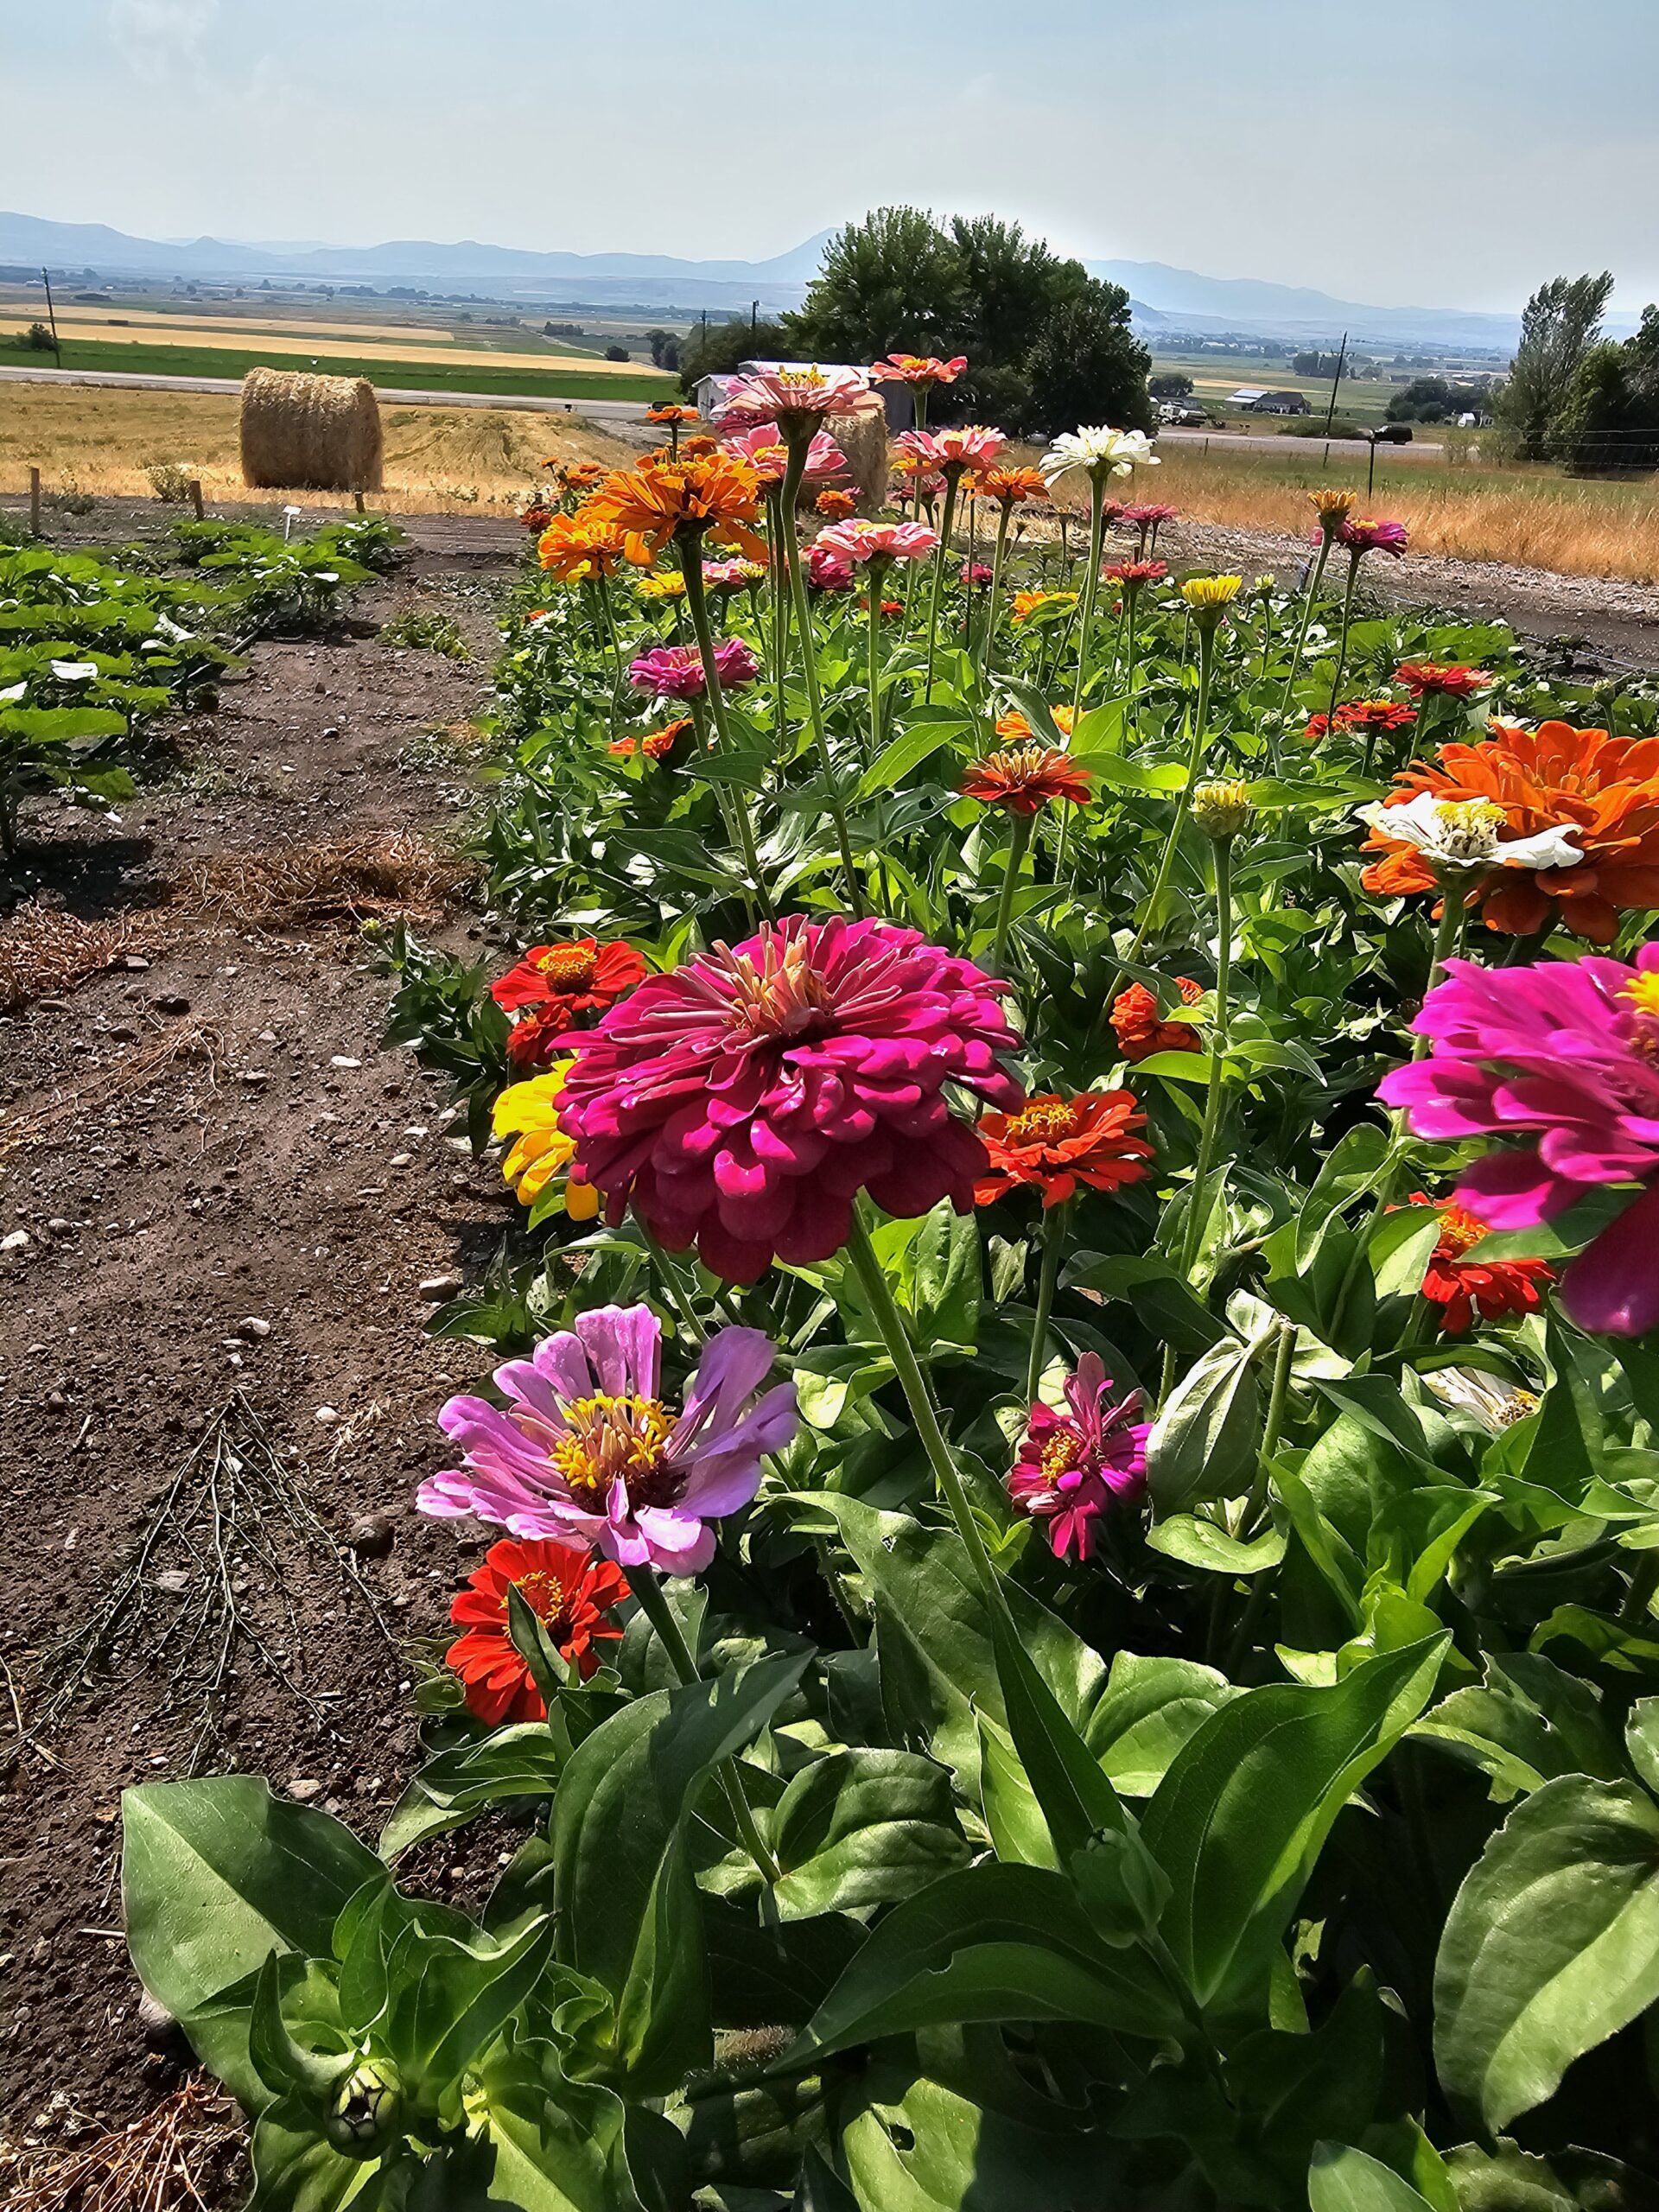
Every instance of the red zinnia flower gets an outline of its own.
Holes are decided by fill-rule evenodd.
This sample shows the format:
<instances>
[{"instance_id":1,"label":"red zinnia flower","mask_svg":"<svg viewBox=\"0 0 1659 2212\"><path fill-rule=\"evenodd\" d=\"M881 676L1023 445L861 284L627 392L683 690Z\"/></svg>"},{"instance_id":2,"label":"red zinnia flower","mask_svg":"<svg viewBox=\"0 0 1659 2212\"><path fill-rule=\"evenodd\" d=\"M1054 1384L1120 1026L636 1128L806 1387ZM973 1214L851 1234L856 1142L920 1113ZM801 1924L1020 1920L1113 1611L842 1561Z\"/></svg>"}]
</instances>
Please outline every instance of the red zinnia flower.
<instances>
[{"instance_id":1,"label":"red zinnia flower","mask_svg":"<svg viewBox=\"0 0 1659 2212\"><path fill-rule=\"evenodd\" d=\"M1066 1100L1051 1093L1028 1097L1014 1113L988 1112L977 1126L988 1154L988 1172L975 1184L975 1204L986 1206L1019 1187L1039 1190L1045 1211L1071 1199L1080 1184L1107 1192L1143 1177L1154 1148L1134 1133L1146 1123L1128 1090L1084 1093Z\"/></svg>"},{"instance_id":2,"label":"red zinnia flower","mask_svg":"<svg viewBox=\"0 0 1659 2212\"><path fill-rule=\"evenodd\" d=\"M960 788L963 795L1019 815L1034 815L1051 802L1085 804L1092 796L1090 772L1075 764L1064 751L1033 741L992 753L973 764Z\"/></svg>"},{"instance_id":3,"label":"red zinnia flower","mask_svg":"<svg viewBox=\"0 0 1659 2212\"><path fill-rule=\"evenodd\" d=\"M1198 1033L1188 1024L1161 1020L1157 997L1144 985L1135 982L1114 1001L1109 1018L1123 1057L1133 1065L1162 1052L1197 1052L1202 1048ZM1202 987L1188 977L1177 978L1177 988L1183 1003L1192 1004L1203 995Z\"/></svg>"},{"instance_id":4,"label":"red zinnia flower","mask_svg":"<svg viewBox=\"0 0 1659 2212\"><path fill-rule=\"evenodd\" d=\"M606 1195L613 1224L628 1204L670 1250L696 1243L703 1262L728 1281L753 1282L775 1257L804 1266L840 1251L850 1234L853 1201L862 1189L889 1215L914 1219L946 1198L965 1213L987 1155L976 1129L953 1114L946 1084L967 1089L998 1108L1019 1103L1020 1088L1000 1062L1018 1044L998 1001L1008 987L906 930L876 919L816 921L791 915L733 948L721 945L645 982L594 1029L571 1039L576 1056L560 1096L560 1122L576 1140L579 1173Z\"/></svg>"},{"instance_id":5,"label":"red zinnia flower","mask_svg":"<svg viewBox=\"0 0 1659 2212\"><path fill-rule=\"evenodd\" d=\"M490 986L493 998L506 1012L529 1007L561 1014L560 1027L568 1027L578 1013L605 1010L643 978L647 969L642 956L628 944L613 942L601 946L590 936L556 945L533 946L516 966Z\"/></svg>"},{"instance_id":6,"label":"red zinnia flower","mask_svg":"<svg viewBox=\"0 0 1659 2212\"><path fill-rule=\"evenodd\" d=\"M1494 679L1490 675L1460 664L1440 664L1427 663L1405 663L1395 670L1393 680L1405 686L1419 699L1431 694L1463 699L1488 687Z\"/></svg>"},{"instance_id":7,"label":"red zinnia flower","mask_svg":"<svg viewBox=\"0 0 1659 2212\"><path fill-rule=\"evenodd\" d=\"M1444 1334L1459 1337L1469 1332L1477 1316L1488 1321L1537 1311L1542 1302L1541 1287L1554 1281L1554 1270L1540 1259L1481 1261L1469 1256L1491 1231L1454 1198L1434 1202L1416 1192L1411 1203L1421 1205L1436 1204L1442 1217L1442 1231L1428 1263L1421 1287L1422 1296L1440 1308L1440 1326Z\"/></svg>"},{"instance_id":8,"label":"red zinnia flower","mask_svg":"<svg viewBox=\"0 0 1659 2212\"><path fill-rule=\"evenodd\" d=\"M1169 573L1168 564L1158 559L1114 563L1103 568L1102 579L1135 588L1165 580Z\"/></svg>"},{"instance_id":9,"label":"red zinnia flower","mask_svg":"<svg viewBox=\"0 0 1659 2212\"><path fill-rule=\"evenodd\" d=\"M1364 735L1374 732L1384 734L1411 726L1416 720L1416 709L1410 705L1382 699L1350 701L1338 707L1333 718L1321 714L1309 717L1305 734L1311 741L1324 737L1333 726L1337 730Z\"/></svg>"},{"instance_id":10,"label":"red zinnia flower","mask_svg":"<svg viewBox=\"0 0 1659 2212\"><path fill-rule=\"evenodd\" d=\"M543 1624L563 1658L575 1662L583 1681L591 1676L601 1663L594 1642L620 1638L622 1629L610 1618L611 1609L631 1593L621 1568L579 1546L543 1539L497 1541L452 1602L451 1622L466 1631L446 1651L445 1662L460 1678L469 1712L489 1726L545 1719L546 1707L525 1662L511 1641L508 1624L509 1592L516 1587Z\"/></svg>"}]
</instances>

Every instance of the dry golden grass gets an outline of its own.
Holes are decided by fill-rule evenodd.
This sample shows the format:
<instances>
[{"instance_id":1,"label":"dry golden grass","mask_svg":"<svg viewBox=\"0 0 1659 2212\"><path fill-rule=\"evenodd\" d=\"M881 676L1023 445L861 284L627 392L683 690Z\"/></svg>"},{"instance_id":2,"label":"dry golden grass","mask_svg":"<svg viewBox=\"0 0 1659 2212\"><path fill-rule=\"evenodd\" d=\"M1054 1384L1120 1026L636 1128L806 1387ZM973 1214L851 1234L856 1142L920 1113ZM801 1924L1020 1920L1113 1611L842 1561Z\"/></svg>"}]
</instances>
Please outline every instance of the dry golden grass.
<instances>
[{"instance_id":1,"label":"dry golden grass","mask_svg":"<svg viewBox=\"0 0 1659 2212\"><path fill-rule=\"evenodd\" d=\"M237 398L229 396L18 383L4 385L0 415L0 490L15 495L27 489L29 467L40 467L48 489L71 482L95 496L148 499L152 492L144 470L158 461L185 463L200 480L210 504L244 502L237 434ZM626 466L634 449L581 419L505 406L498 409L385 408L385 490L368 502L372 509L393 512L515 513L543 474L543 460L594 460ZM335 494L297 493L295 503L337 508Z\"/></svg>"},{"instance_id":2,"label":"dry golden grass","mask_svg":"<svg viewBox=\"0 0 1659 2212\"><path fill-rule=\"evenodd\" d=\"M59 327L87 337L130 327L147 336L161 333L194 334L204 327L219 331L229 327L247 334L341 336L429 343L450 341L453 333L440 325L366 321L353 321L296 315L274 315L251 302L216 308L210 319L199 312L182 314L135 308L111 315L105 308L57 304L54 312ZM37 307L0 307L0 331L21 330L41 318Z\"/></svg>"},{"instance_id":3,"label":"dry golden grass","mask_svg":"<svg viewBox=\"0 0 1659 2212\"><path fill-rule=\"evenodd\" d=\"M1392 465L1364 506L1370 513L1401 519L1409 526L1414 552L1476 562L1503 563L1559 573L1649 583L1659 577L1659 478L1618 481L1569 479L1549 468L1413 461ZM1168 441L1154 483L1139 483L1133 496L1168 501L1198 521L1307 537L1313 524L1307 493L1318 485L1364 482L1364 467L1350 457L1352 476L1344 476L1338 455L1322 470L1319 444L1306 454L1257 454Z\"/></svg>"},{"instance_id":4,"label":"dry golden grass","mask_svg":"<svg viewBox=\"0 0 1659 2212\"><path fill-rule=\"evenodd\" d=\"M114 965L123 956L148 949L149 939L139 945L131 917L86 921L61 911L30 903L20 906L0 925L0 1013L15 1014L41 997L59 994Z\"/></svg>"},{"instance_id":5,"label":"dry golden grass","mask_svg":"<svg viewBox=\"0 0 1659 2212\"><path fill-rule=\"evenodd\" d=\"M168 912L181 921L185 915L245 930L272 930L314 924L360 921L397 914L430 920L456 899L473 875L468 865L441 854L414 833L391 831L312 845L290 844L250 855L220 854L194 867L173 890Z\"/></svg>"}]
</instances>

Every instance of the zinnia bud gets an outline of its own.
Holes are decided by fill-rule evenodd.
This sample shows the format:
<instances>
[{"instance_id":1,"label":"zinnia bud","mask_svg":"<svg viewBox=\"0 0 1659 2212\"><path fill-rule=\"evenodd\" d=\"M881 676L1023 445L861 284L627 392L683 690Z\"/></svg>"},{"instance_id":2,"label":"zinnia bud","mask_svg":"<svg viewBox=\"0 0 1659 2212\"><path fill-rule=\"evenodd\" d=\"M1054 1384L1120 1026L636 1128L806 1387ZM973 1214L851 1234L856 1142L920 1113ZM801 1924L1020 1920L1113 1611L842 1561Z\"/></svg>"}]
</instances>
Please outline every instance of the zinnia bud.
<instances>
[{"instance_id":1,"label":"zinnia bud","mask_svg":"<svg viewBox=\"0 0 1659 2212\"><path fill-rule=\"evenodd\" d=\"M1248 831L1255 817L1248 785L1243 780L1217 780L1199 784L1194 790L1192 809L1193 819L1199 830L1217 842L1227 842Z\"/></svg>"},{"instance_id":2,"label":"zinnia bud","mask_svg":"<svg viewBox=\"0 0 1659 2212\"><path fill-rule=\"evenodd\" d=\"M325 2132L331 2145L345 2155L365 2159L378 2155L401 2131L404 2100L400 2075L389 2061L365 2059L355 2068L337 2092L327 2115Z\"/></svg>"}]
</instances>

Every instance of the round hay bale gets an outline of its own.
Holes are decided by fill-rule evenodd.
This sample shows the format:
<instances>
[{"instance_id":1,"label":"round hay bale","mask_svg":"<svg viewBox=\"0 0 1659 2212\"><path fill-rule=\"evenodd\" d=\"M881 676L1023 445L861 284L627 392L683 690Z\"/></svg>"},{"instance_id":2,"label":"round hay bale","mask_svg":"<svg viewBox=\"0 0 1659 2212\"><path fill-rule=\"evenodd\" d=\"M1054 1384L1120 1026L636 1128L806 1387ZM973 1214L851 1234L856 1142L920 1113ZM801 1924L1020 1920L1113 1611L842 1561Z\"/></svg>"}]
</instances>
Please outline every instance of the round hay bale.
<instances>
[{"instance_id":1,"label":"round hay bale","mask_svg":"<svg viewBox=\"0 0 1659 2212\"><path fill-rule=\"evenodd\" d=\"M244 481L248 486L369 492L383 488L383 433L376 393L369 381L254 367L243 379L240 409L240 448Z\"/></svg>"},{"instance_id":2,"label":"round hay bale","mask_svg":"<svg viewBox=\"0 0 1659 2212\"><path fill-rule=\"evenodd\" d=\"M843 452L850 480L859 497L861 512L873 516L887 500L891 476L887 415L878 398L868 394L868 403L851 411L830 415L824 426Z\"/></svg>"}]
</instances>

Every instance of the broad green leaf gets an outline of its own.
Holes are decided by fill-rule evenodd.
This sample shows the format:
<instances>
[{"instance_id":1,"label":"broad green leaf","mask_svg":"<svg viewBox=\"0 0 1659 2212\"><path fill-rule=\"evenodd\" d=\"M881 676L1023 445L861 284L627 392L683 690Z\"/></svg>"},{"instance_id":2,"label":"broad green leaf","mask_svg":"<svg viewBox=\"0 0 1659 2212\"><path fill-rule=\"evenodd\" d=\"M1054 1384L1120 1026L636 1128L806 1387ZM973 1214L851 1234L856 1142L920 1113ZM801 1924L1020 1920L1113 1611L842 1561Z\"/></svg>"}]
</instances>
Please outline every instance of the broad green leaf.
<instances>
[{"instance_id":1,"label":"broad green leaf","mask_svg":"<svg viewBox=\"0 0 1659 2212\"><path fill-rule=\"evenodd\" d=\"M1231 1577L1259 1573L1281 1565L1285 1554L1287 1539L1281 1530L1269 1529L1249 1542L1231 1535L1216 1522L1179 1514L1157 1522L1147 1533L1150 1548L1188 1566Z\"/></svg>"},{"instance_id":2,"label":"broad green leaf","mask_svg":"<svg viewBox=\"0 0 1659 2212\"><path fill-rule=\"evenodd\" d=\"M1441 1937L1434 1984L1435 2053L1441 2081L1452 2097L1477 2110L1494 2133L1551 2096L1571 2063L1623 2028L1659 1999L1659 1808L1640 1787L1567 1775L1548 1783L1516 1807L1462 1884Z\"/></svg>"},{"instance_id":3,"label":"broad green leaf","mask_svg":"<svg viewBox=\"0 0 1659 2212\"><path fill-rule=\"evenodd\" d=\"M1336 1815L1360 1782L1388 1753L1432 1694L1447 1638L1440 1637L1364 1662L1329 1688L1273 1685L1247 1692L1218 1709L1185 1745L1153 1797L1143 1821L1144 1840L1174 1888L1161 1930L1202 2005L1244 2005L1264 1983L1273 1956Z\"/></svg>"},{"instance_id":4,"label":"broad green leaf","mask_svg":"<svg viewBox=\"0 0 1659 2212\"><path fill-rule=\"evenodd\" d=\"M1382 1130L1370 1123L1361 1123L1346 1132L1325 1158L1298 1215L1294 1239L1295 1265L1300 1271L1310 1265L1330 1218L1344 1205L1374 1186L1388 1143Z\"/></svg>"},{"instance_id":5,"label":"broad green leaf","mask_svg":"<svg viewBox=\"0 0 1659 2212\"><path fill-rule=\"evenodd\" d=\"M263 2212L337 2212L372 2190L378 2196L380 2169L376 2162L351 2158L334 2150L319 2133L312 2109L296 2096L275 2105L256 2122L250 2152L256 2187L252 2202Z\"/></svg>"},{"instance_id":6,"label":"broad green leaf","mask_svg":"<svg viewBox=\"0 0 1659 2212\"><path fill-rule=\"evenodd\" d=\"M1141 1954L1103 1942L1081 1909L1073 1886L1060 1875L1031 1866L980 1864L941 1879L882 1918L785 2059L797 2067L880 2037L976 2021L1084 2023L1154 2039L1177 2030L1181 2014L1166 1983Z\"/></svg>"},{"instance_id":7,"label":"broad green leaf","mask_svg":"<svg viewBox=\"0 0 1659 2212\"><path fill-rule=\"evenodd\" d=\"M318 1810L274 1796L261 1777L231 1777L144 1784L124 1794L123 1898L130 1950L138 1974L151 1994L188 2029L190 2016L219 1992L256 1973L272 1951L327 1957L335 1920L350 1897L365 1884L385 1879L380 1861L340 1823Z\"/></svg>"},{"instance_id":8,"label":"broad green leaf","mask_svg":"<svg viewBox=\"0 0 1659 2212\"><path fill-rule=\"evenodd\" d=\"M1386 2165L1353 2147L1324 2141L1316 2146L1309 2171L1308 2193L1310 2212L1433 2212L1433 2209L1418 2191Z\"/></svg>"},{"instance_id":9,"label":"broad green leaf","mask_svg":"<svg viewBox=\"0 0 1659 2212\"><path fill-rule=\"evenodd\" d=\"M1132 1825L1109 1779L1077 1726L1065 1713L1019 1639L1010 1618L1000 1604L990 1607L997 1669L1012 1742L1045 1817L1061 1864L1104 1831L1128 1837Z\"/></svg>"},{"instance_id":10,"label":"broad green leaf","mask_svg":"<svg viewBox=\"0 0 1659 2212\"><path fill-rule=\"evenodd\" d=\"M893 1903L965 1862L969 1855L953 1809L949 1770L925 1758L898 1751L860 1750L841 1752L804 1769L789 1784L773 1812L772 1843L785 1877L774 1890L779 1910L785 1920Z\"/></svg>"},{"instance_id":11,"label":"broad green leaf","mask_svg":"<svg viewBox=\"0 0 1659 2212\"><path fill-rule=\"evenodd\" d=\"M1540 1788L1545 1782L1572 1772L1609 1782L1624 1778L1618 1736L1605 1717L1595 1688L1537 1654L1488 1654L1482 1685L1457 1690L1431 1709L1412 1731L1414 1737L1435 1743L1479 1768L1491 1778L1493 1798L1503 1800Z\"/></svg>"},{"instance_id":12,"label":"broad green leaf","mask_svg":"<svg viewBox=\"0 0 1659 2212\"><path fill-rule=\"evenodd\" d=\"M1193 1661L1171 1656L1146 1656L1120 1652L1113 1661L1107 1689L1090 1718L1086 1737L1109 1777L1122 1794L1139 1797L1151 1796L1185 1743L1224 1704L1241 1694L1219 1672Z\"/></svg>"},{"instance_id":13,"label":"broad green leaf","mask_svg":"<svg viewBox=\"0 0 1659 2212\"><path fill-rule=\"evenodd\" d=\"M1000 1862L1030 1865L1055 1871L1059 1864L1047 1823L1008 1734L981 1712L976 1716L981 1741L980 1775L982 1811L996 1858Z\"/></svg>"},{"instance_id":14,"label":"broad green leaf","mask_svg":"<svg viewBox=\"0 0 1659 2212\"><path fill-rule=\"evenodd\" d=\"M938 721L912 721L885 747L881 753L862 776L854 795L857 801L870 798L897 785L941 747L963 734L969 726L958 719Z\"/></svg>"},{"instance_id":15,"label":"broad green leaf","mask_svg":"<svg viewBox=\"0 0 1659 2212\"><path fill-rule=\"evenodd\" d=\"M1248 1488L1255 1472L1261 1435L1261 1414L1255 1348L1228 1338L1204 1354L1170 1395L1154 1425L1147 1446L1147 1480L1159 1515L1181 1510L1199 1501L1232 1496Z\"/></svg>"},{"instance_id":16,"label":"broad green leaf","mask_svg":"<svg viewBox=\"0 0 1659 2212\"><path fill-rule=\"evenodd\" d=\"M843 2126L842 2148L859 2212L1096 2212L1112 2197L1106 2166L1112 2150L1096 2136L1044 2128L1036 2120L982 2107L949 2086L919 2076L904 2082L880 2073L865 2083Z\"/></svg>"},{"instance_id":17,"label":"broad green leaf","mask_svg":"<svg viewBox=\"0 0 1659 2212\"><path fill-rule=\"evenodd\" d=\"M388 1862L423 1838L460 1826L485 1804L515 1800L551 1798L564 1753L544 1721L512 1725L434 1758L416 1777L385 1824L379 1842L380 1856Z\"/></svg>"}]
</instances>

